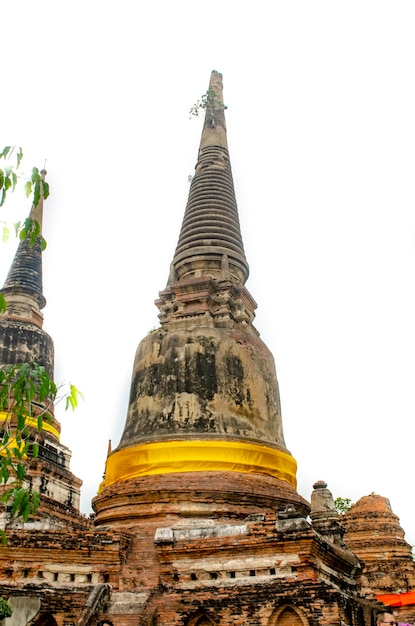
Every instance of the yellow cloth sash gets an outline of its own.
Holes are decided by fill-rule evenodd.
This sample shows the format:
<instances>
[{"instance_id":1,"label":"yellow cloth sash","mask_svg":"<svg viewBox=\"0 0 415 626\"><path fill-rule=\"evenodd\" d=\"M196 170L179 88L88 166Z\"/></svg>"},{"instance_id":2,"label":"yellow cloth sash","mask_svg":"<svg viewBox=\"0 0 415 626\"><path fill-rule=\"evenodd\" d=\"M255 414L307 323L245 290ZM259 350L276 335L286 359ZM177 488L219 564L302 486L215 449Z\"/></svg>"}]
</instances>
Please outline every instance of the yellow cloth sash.
<instances>
[{"instance_id":1,"label":"yellow cloth sash","mask_svg":"<svg viewBox=\"0 0 415 626\"><path fill-rule=\"evenodd\" d=\"M60 434L58 430L44 419L43 418L42 430L49 432L55 436L59 442L60 438ZM25 421L25 426L33 428L38 430L38 421L36 417L32 417L26 416ZM11 416L8 412L0 411L0 422L10 421Z\"/></svg>"},{"instance_id":2,"label":"yellow cloth sash","mask_svg":"<svg viewBox=\"0 0 415 626\"><path fill-rule=\"evenodd\" d=\"M297 465L295 459L288 453L263 445L247 442L199 440L171 441L145 444L120 449L113 452L107 459L104 483L106 487L118 481L152 475L180 472L229 471L256 474L264 474L276 477L287 482L296 488L296 473Z\"/></svg>"}]
</instances>

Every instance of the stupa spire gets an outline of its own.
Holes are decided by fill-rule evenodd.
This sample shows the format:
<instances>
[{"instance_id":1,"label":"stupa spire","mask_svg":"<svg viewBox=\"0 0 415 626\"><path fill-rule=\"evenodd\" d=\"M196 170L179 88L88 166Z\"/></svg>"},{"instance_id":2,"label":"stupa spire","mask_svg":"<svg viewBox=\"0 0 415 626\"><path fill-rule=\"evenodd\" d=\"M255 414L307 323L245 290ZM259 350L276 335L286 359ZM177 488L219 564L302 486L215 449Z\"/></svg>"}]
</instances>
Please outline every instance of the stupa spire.
<instances>
[{"instance_id":1,"label":"stupa spire","mask_svg":"<svg viewBox=\"0 0 415 626\"><path fill-rule=\"evenodd\" d=\"M2 291L7 305L6 311L0 317L0 367L26 364L44 367L50 378L54 380L54 346L52 338L43 328L43 315L41 309L47 304L43 294L42 259L43 240L42 232L44 196L41 183L39 201L32 205L29 215L30 220L37 223L40 228L35 228L36 237L34 243L30 236L20 241ZM28 439L37 443L38 449L37 459L29 450L27 458L27 474L25 479L32 489L41 493L40 506L30 524L40 524L42 529L63 527L67 530L72 521L78 524L82 519L79 513L80 491L82 481L72 474L69 467L71 455L70 450L60 442L61 425L54 415L54 405L51 398L35 397L26 417L25 426L29 432ZM14 425L15 417L9 407L2 407L0 414L0 427L5 423ZM0 527L3 522L10 527L20 522L8 513L0 518ZM40 430L38 421L39 415L45 417ZM46 171L42 170L40 180L45 181Z\"/></svg>"},{"instance_id":2,"label":"stupa spire","mask_svg":"<svg viewBox=\"0 0 415 626\"><path fill-rule=\"evenodd\" d=\"M226 107L223 98L223 85L222 74L214 70L211 74L208 90L206 94L205 111L204 123L199 150L212 145L228 148L227 141L225 116L224 112Z\"/></svg>"},{"instance_id":3,"label":"stupa spire","mask_svg":"<svg viewBox=\"0 0 415 626\"><path fill-rule=\"evenodd\" d=\"M52 378L54 369L54 352L52 339L43 329L43 317L42 310L47 302L43 294L42 252L43 244L42 231L44 198L42 185L40 185L40 195L38 203L33 203L29 215L33 223L37 222L40 228L39 233L34 242L28 237L20 241L3 287L0 291L4 295L7 305L5 313L0 316L0 362L6 364L14 364L26 362L35 362L45 367ZM45 180L46 171L42 170L40 179Z\"/></svg>"},{"instance_id":4,"label":"stupa spire","mask_svg":"<svg viewBox=\"0 0 415 626\"><path fill-rule=\"evenodd\" d=\"M39 311L47 304L43 294L42 250L43 202L43 187L41 184L38 204L33 203L29 216L33 223L38 223L40 228L39 235L34 243L30 241L30 237L24 239L20 242L2 290L1 291L7 300L8 308L7 316L18 316L25 310L25 318L29 313L27 306L30 301L30 316L37 325L42 326L43 318ZM46 171L42 170L40 179L45 180Z\"/></svg>"},{"instance_id":5,"label":"stupa spire","mask_svg":"<svg viewBox=\"0 0 415 626\"><path fill-rule=\"evenodd\" d=\"M249 271L242 240L227 142L223 98L222 75L213 70L206 96L206 110L195 173L192 179L188 201L168 283L184 280L189 277L208 276L218 279L229 278L234 281L244 284L248 277Z\"/></svg>"}]
</instances>

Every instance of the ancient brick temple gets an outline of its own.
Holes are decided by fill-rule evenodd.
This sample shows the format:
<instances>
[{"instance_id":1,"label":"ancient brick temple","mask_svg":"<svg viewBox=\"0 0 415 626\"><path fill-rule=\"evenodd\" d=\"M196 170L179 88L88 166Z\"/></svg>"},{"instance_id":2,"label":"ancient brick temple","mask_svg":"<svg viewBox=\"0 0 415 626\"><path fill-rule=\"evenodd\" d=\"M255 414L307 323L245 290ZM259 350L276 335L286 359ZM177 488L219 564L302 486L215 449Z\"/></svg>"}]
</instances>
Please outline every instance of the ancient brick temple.
<instances>
[{"instance_id":1,"label":"ancient brick temple","mask_svg":"<svg viewBox=\"0 0 415 626\"><path fill-rule=\"evenodd\" d=\"M296 462L285 445L274 360L253 324L256 303L245 286L249 271L240 230L226 136L221 75L213 71L195 173L167 285L158 298L160 327L143 339L137 349L132 378L129 407L122 439L106 460L105 477L94 500L94 521L79 514L80 481L69 470L70 453L59 441L59 425L55 420L42 431L41 455L30 463L30 485L42 493L41 507L26 524L4 509L2 520L8 543L0 549L0 593L14 608L6 626L35 625L83 626L107 623L117 626L324 625L372 626L375 612L381 605L375 594L385 590L399 593L393 571L387 586L379 590L361 577L370 548L355 530L352 514L347 519L354 546L345 543L344 529L325 482L315 482L310 504L296 492ZM0 363L5 364L36 360L53 373L52 339L43 331L41 310L45 303L42 291L41 248L22 241L19 246L3 290L9 306L0 323ZM405 555L407 592L414 587L413 565L409 563L402 533L400 548ZM33 210L41 223L41 205Z\"/></svg>"},{"instance_id":2,"label":"ancient brick temple","mask_svg":"<svg viewBox=\"0 0 415 626\"><path fill-rule=\"evenodd\" d=\"M410 546L405 540L403 531L399 523L399 519L393 512L388 499L379 495L371 494L362 498L350 508L342 520L346 533L347 546L364 562L364 567L360 581L363 593L368 597L375 597L382 602L390 606L401 622L415 622L415 569Z\"/></svg>"}]
</instances>

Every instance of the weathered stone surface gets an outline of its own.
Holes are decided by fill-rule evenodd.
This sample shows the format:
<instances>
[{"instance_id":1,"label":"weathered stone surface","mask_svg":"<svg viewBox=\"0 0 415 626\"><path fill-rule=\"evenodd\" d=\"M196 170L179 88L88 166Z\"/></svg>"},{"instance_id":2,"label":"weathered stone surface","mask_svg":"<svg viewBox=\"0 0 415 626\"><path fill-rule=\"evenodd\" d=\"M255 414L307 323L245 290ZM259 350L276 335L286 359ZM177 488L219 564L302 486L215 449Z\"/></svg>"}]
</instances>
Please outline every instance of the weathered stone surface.
<instances>
[{"instance_id":1,"label":"weathered stone surface","mask_svg":"<svg viewBox=\"0 0 415 626\"><path fill-rule=\"evenodd\" d=\"M345 531L341 523L340 517L336 509L331 491L327 487L326 481L317 481L313 486L313 491L311 495L311 510L310 515L312 522L313 528L330 541L338 545L344 546L343 537Z\"/></svg>"},{"instance_id":2,"label":"weathered stone surface","mask_svg":"<svg viewBox=\"0 0 415 626\"><path fill-rule=\"evenodd\" d=\"M164 439L203 438L216 437L265 443L285 449L282 426L278 386L272 355L258 336L251 331L231 331L219 328L198 327L177 332L154 331L140 343L135 360L128 415L119 448L151 441L160 441Z\"/></svg>"},{"instance_id":3,"label":"weathered stone surface","mask_svg":"<svg viewBox=\"0 0 415 626\"><path fill-rule=\"evenodd\" d=\"M35 362L45 367L51 377L53 376L54 362L54 348L52 339L48 334L36 325L11 319L9 315L8 319L0 319L0 363L13 365L28 362ZM12 308L8 302L9 314L12 312Z\"/></svg>"}]
</instances>

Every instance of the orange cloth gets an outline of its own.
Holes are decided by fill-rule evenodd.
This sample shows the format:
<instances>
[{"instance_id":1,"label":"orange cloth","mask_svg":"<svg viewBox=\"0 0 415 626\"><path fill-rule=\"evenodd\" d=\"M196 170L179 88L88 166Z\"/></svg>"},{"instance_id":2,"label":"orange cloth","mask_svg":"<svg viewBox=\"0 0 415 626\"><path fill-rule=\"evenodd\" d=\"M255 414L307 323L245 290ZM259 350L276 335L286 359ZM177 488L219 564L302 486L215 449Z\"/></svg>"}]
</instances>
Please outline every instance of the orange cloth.
<instances>
[{"instance_id":1,"label":"orange cloth","mask_svg":"<svg viewBox=\"0 0 415 626\"><path fill-rule=\"evenodd\" d=\"M403 606L415 604L415 590L410 592L399 593L393 594L386 594L376 595L376 599L385 604L391 606Z\"/></svg>"}]
</instances>

